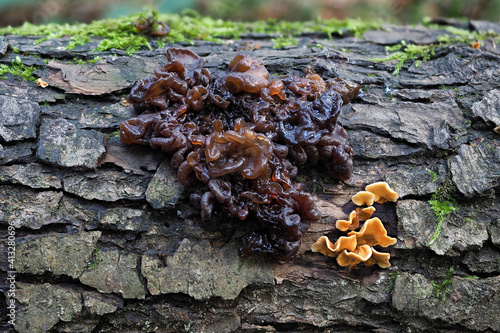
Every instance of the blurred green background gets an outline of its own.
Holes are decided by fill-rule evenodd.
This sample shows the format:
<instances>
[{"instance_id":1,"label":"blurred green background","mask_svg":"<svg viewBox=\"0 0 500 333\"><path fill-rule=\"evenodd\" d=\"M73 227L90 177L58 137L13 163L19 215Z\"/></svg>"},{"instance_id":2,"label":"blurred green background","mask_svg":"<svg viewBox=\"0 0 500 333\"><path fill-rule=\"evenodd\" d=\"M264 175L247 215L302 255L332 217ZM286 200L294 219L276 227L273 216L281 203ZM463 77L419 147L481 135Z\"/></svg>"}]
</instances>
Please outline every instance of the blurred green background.
<instances>
[{"instance_id":1,"label":"blurred green background","mask_svg":"<svg viewBox=\"0 0 500 333\"><path fill-rule=\"evenodd\" d=\"M204 15L219 18L244 21L273 18L293 21L314 19L319 16L324 19L336 18L341 19L348 18L359 18L367 20L380 19L385 22L407 24L420 23L425 16L433 18L442 17L493 21L497 23L500 19L500 0L302 0L150 0L140 1L125 0L0 0L0 26L17 26L26 21L38 24L53 22L61 23L86 22L102 18L117 17L150 9L156 9L161 12L179 13L187 9L193 9Z\"/></svg>"}]
</instances>

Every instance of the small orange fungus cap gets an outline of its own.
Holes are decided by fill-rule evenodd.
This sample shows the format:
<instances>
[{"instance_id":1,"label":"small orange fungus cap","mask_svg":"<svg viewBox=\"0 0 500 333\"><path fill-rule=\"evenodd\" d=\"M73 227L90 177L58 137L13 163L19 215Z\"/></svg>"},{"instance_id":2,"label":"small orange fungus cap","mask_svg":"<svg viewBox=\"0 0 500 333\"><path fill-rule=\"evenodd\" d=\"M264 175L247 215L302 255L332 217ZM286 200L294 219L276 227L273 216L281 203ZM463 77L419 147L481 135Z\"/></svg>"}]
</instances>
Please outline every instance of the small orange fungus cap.
<instances>
[{"instance_id":1,"label":"small orange fungus cap","mask_svg":"<svg viewBox=\"0 0 500 333\"><path fill-rule=\"evenodd\" d=\"M376 209L372 206L364 208L359 207L350 213L348 220L336 220L336 228L342 231L354 230L359 227L359 222L368 220Z\"/></svg>"},{"instance_id":2,"label":"small orange fungus cap","mask_svg":"<svg viewBox=\"0 0 500 333\"><path fill-rule=\"evenodd\" d=\"M387 232L380 219L376 217L366 221L358 233L354 231L348 233L349 236L356 235L357 239L358 245L362 245L366 244L370 246L381 245L379 246L385 247L396 244L397 239L387 236Z\"/></svg>"},{"instance_id":3,"label":"small orange fungus cap","mask_svg":"<svg viewBox=\"0 0 500 333\"><path fill-rule=\"evenodd\" d=\"M365 221L371 218L371 217L373 213L376 209L372 206L368 206L370 207L362 208L356 208L357 216L357 217L359 220L360 221ZM353 229L353 230L357 228L357 227Z\"/></svg>"},{"instance_id":4,"label":"small orange fungus cap","mask_svg":"<svg viewBox=\"0 0 500 333\"><path fill-rule=\"evenodd\" d=\"M398 193L392 190L386 182L377 182L366 186L365 190L374 194L375 196L374 201L378 203L383 203L387 201L390 201L395 202L399 197Z\"/></svg>"},{"instance_id":5,"label":"small orange fungus cap","mask_svg":"<svg viewBox=\"0 0 500 333\"><path fill-rule=\"evenodd\" d=\"M352 197L352 200L356 205L361 206L372 206L374 202L376 197L374 193L367 191L361 191Z\"/></svg>"},{"instance_id":6,"label":"small orange fungus cap","mask_svg":"<svg viewBox=\"0 0 500 333\"><path fill-rule=\"evenodd\" d=\"M336 223L336 228L342 231L353 230L357 229L359 226L359 220L357 215L358 215L356 210L355 210L351 212L349 216L349 220L337 220Z\"/></svg>"},{"instance_id":7,"label":"small orange fungus cap","mask_svg":"<svg viewBox=\"0 0 500 333\"><path fill-rule=\"evenodd\" d=\"M370 266L374 264L378 264L380 268L389 268L391 265L389 261L390 258L390 254L388 253L379 252L372 248L372 254L371 258L364 263L366 266Z\"/></svg>"},{"instance_id":8,"label":"small orange fungus cap","mask_svg":"<svg viewBox=\"0 0 500 333\"><path fill-rule=\"evenodd\" d=\"M344 267L348 266L353 267L362 262L366 262L372 255L372 248L367 245L362 245L357 247L354 251L350 252L345 250L339 254L337 258L337 262L340 266Z\"/></svg>"},{"instance_id":9,"label":"small orange fungus cap","mask_svg":"<svg viewBox=\"0 0 500 333\"><path fill-rule=\"evenodd\" d=\"M40 78L38 78L37 82L35 83L39 86L43 88L46 88L48 85L48 83L44 81Z\"/></svg>"},{"instance_id":10,"label":"small orange fungus cap","mask_svg":"<svg viewBox=\"0 0 500 333\"><path fill-rule=\"evenodd\" d=\"M341 251L345 250L354 251L356 247L357 243L356 236L344 236L340 237L334 244L329 240L327 236L321 236L311 247L312 252L319 252L325 255L332 257L336 257Z\"/></svg>"},{"instance_id":11,"label":"small orange fungus cap","mask_svg":"<svg viewBox=\"0 0 500 333\"><path fill-rule=\"evenodd\" d=\"M324 255L331 256L333 256L333 246L334 246L332 242L330 242L327 236L322 236L311 246L311 250L314 252L318 252Z\"/></svg>"}]
</instances>

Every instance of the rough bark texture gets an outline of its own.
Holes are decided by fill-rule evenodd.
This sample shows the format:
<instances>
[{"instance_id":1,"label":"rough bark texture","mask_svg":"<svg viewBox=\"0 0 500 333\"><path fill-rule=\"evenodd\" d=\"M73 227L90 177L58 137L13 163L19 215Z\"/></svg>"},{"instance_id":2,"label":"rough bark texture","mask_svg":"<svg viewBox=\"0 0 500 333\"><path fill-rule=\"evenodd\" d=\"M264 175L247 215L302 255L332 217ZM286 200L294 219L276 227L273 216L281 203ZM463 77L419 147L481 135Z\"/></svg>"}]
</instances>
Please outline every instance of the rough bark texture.
<instances>
[{"instance_id":1,"label":"rough bark texture","mask_svg":"<svg viewBox=\"0 0 500 333\"><path fill-rule=\"evenodd\" d=\"M364 95L344 108L339 121L348 131L355 153L353 178L346 182L333 181L316 172L304 169L298 176L312 193L324 217L310 228L295 259L285 264L274 264L258 258L240 259L238 255L239 233L204 230L184 188L179 185L165 153L145 147L123 145L112 133L117 130L120 122L136 114L132 107L121 106L120 100L137 79L152 75L154 68L165 61L164 49L139 52L130 57L120 52L94 53L97 40L70 52L63 47L68 40L50 40L33 46L33 37L6 36L0 42L18 48L22 63L40 65L39 75L50 84L45 90L32 83L10 75L0 83L0 223L4 231L9 224L16 226L16 289L17 319L13 328L6 325L1 328L21 332L271 332L283 331L334 332L405 332L414 331L455 332L500 331L500 136L493 130L500 125L500 49L489 41L479 50L464 44L437 49L433 58L417 67L408 61L397 77L391 74L396 63L371 61L386 56L385 46L404 40L425 43L435 42L441 30L392 26L383 31L369 31L363 39L347 36L327 40L319 36L298 38L299 46L276 51L267 37L252 42L259 47L247 52L262 60L272 74L284 74L310 65L325 78L339 76L363 85ZM339 267L333 259L310 251L311 244L321 235L336 237L335 220L345 219L354 206L349 198L374 181L386 181L401 195L399 202L376 205L378 215L398 243L390 248L392 268L365 267L349 270ZM223 44L197 43L189 48L205 58L207 67L214 71L224 69L242 45L252 45L246 40ZM459 208L444 219L442 229L436 241L428 245L437 223L428 199L439 189L457 200ZM2 241L0 254L2 275L8 272L7 241ZM67 63L76 56L91 59L98 54L104 59L82 65ZM16 55L6 48L0 62L9 64Z\"/></svg>"}]
</instances>

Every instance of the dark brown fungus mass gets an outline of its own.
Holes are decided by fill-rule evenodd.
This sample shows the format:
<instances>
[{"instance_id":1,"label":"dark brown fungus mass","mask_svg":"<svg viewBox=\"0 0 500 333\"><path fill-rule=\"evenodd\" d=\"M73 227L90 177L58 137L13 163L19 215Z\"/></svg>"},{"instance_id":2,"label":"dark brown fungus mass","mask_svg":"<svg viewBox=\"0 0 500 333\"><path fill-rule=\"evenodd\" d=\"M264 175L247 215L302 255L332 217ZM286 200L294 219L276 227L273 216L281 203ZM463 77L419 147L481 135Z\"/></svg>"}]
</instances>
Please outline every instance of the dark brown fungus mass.
<instances>
[{"instance_id":1,"label":"dark brown fungus mass","mask_svg":"<svg viewBox=\"0 0 500 333\"><path fill-rule=\"evenodd\" d=\"M141 114L122 123L120 127L121 140L126 143L148 145L172 153L172 166L177 169L178 179L184 186L192 186L191 202L200 209L203 221L210 221L214 214L227 214L245 222L243 227L246 231L240 251L241 255L262 254L274 260L283 261L290 259L299 250L301 238L311 222L319 220L321 216L310 194L302 190L302 184L292 182L301 165L317 165L334 178L345 180L351 177L353 152L347 141L347 133L337 122L342 105L350 102L359 93L359 86L348 83L339 78L325 81L308 66L301 75L290 75L273 78L261 62L246 55L238 55L229 63L229 71L215 75L203 66L203 59L188 49L172 48L167 51L167 64L155 70L155 76L137 81L127 98Z\"/></svg>"},{"instance_id":2,"label":"dark brown fungus mass","mask_svg":"<svg viewBox=\"0 0 500 333\"><path fill-rule=\"evenodd\" d=\"M269 84L269 73L263 64L247 55L242 55L238 55L230 62L228 67L229 71L225 78L225 85L229 92L234 93L242 91L250 93L260 93L261 88L267 88Z\"/></svg>"},{"instance_id":3,"label":"dark brown fungus mass","mask_svg":"<svg viewBox=\"0 0 500 333\"><path fill-rule=\"evenodd\" d=\"M168 25L161 21L157 21L155 15L146 18L142 17L135 21L134 25L137 31L148 34L152 36L168 36L170 29Z\"/></svg>"}]
</instances>

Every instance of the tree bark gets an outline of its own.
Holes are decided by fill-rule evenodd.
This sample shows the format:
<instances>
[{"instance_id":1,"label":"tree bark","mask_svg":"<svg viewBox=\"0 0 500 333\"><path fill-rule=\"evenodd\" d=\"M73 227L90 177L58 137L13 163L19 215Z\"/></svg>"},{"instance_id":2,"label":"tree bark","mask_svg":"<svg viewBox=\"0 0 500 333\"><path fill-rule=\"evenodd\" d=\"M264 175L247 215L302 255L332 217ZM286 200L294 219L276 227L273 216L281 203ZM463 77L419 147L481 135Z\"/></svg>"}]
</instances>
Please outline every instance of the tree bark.
<instances>
[{"instance_id":1,"label":"tree bark","mask_svg":"<svg viewBox=\"0 0 500 333\"><path fill-rule=\"evenodd\" d=\"M1 271L6 293L12 280L5 278L15 270L15 297L1 299L7 305L15 301L15 326L3 325L5 331L30 332L263 332L296 331L315 332L500 331L500 135L493 130L500 126L500 49L489 39L479 49L463 44L438 48L431 59L418 65L409 60L397 76L391 75L398 61L378 62L372 59L386 57L385 45L396 45L399 41L433 43L443 31L419 27L387 26L386 30L368 31L363 39L347 36L326 39L321 36L301 36L297 46L274 50L269 37L222 43L197 42L188 48L203 57L210 71L222 71L236 54L243 51L262 61L272 75L285 74L311 65L324 79L338 76L362 85L364 94L350 104L344 106L339 121L349 133L349 141L354 150L354 174L349 181L334 181L313 170L300 170L299 177L323 214L320 222L313 223L303 238L300 251L292 261L280 265L256 257L241 259L238 255L240 233L205 229L169 163L169 155L147 147L122 144L115 134L121 122L137 114L132 107L120 103L135 81L152 75L155 67L166 62L165 49L137 52L131 57L118 50L103 53L93 52L97 39L72 51L63 49L67 39L50 40L34 45L31 37L7 36L0 41L4 54L0 62L7 64L19 56L23 64L39 66L36 74L50 85L45 89L9 74L0 84L0 223L2 227ZM349 269L339 267L334 259L309 250L319 236L339 237L334 221L346 218L355 207L350 198L370 183L384 180L401 195L396 203L375 204L375 212L398 243L387 250L391 255L389 270L374 266ZM438 223L429 199L455 199L458 209L445 216L438 238L429 245ZM8 225L15 229L15 259L9 268ZM72 63L73 57L88 60L100 55L98 62ZM2 319L8 320L9 309L3 310Z\"/></svg>"}]
</instances>

